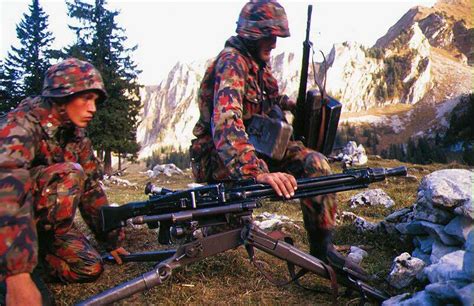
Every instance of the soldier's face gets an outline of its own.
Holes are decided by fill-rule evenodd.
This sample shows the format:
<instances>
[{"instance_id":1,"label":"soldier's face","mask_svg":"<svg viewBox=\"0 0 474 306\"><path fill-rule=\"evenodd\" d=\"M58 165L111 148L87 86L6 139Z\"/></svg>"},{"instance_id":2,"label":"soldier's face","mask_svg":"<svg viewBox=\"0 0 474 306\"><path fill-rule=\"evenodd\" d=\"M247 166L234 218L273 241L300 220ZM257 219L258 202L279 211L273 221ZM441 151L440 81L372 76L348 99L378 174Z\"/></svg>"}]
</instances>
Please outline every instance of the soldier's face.
<instances>
[{"instance_id":1,"label":"soldier's face","mask_svg":"<svg viewBox=\"0 0 474 306\"><path fill-rule=\"evenodd\" d=\"M80 93L74 96L65 106L66 112L70 120L77 126L81 128L85 128L93 118L96 111L96 102L100 96L97 93L89 91L89 92Z\"/></svg>"},{"instance_id":2,"label":"soldier's face","mask_svg":"<svg viewBox=\"0 0 474 306\"><path fill-rule=\"evenodd\" d=\"M265 62L269 61L271 56L271 52L276 46L277 37L275 36L270 36L272 37L268 37L257 40L257 43L258 55L261 60Z\"/></svg>"}]
</instances>

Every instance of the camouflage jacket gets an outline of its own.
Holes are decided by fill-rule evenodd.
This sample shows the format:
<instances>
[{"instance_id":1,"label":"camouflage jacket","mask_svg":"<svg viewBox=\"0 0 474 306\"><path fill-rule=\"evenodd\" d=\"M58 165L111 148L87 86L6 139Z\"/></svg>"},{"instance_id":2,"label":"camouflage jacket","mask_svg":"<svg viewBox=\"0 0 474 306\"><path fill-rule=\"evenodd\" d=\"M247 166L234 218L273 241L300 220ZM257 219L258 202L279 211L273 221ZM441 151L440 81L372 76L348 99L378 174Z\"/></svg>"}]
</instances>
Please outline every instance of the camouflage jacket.
<instances>
[{"instance_id":1,"label":"camouflage jacket","mask_svg":"<svg viewBox=\"0 0 474 306\"><path fill-rule=\"evenodd\" d=\"M277 81L272 75L270 67L264 63L258 64L237 35L227 40L225 47L220 53L215 60L207 69L201 84L198 96L198 104L200 112L200 117L192 132L198 139L212 134L213 143L220 159L227 170L229 177L234 179L256 177L258 174L268 172L268 165L256 155L255 148L248 141L248 136L246 132L246 125L253 114L262 113L264 100L281 101Z\"/></svg>"},{"instance_id":2,"label":"camouflage jacket","mask_svg":"<svg viewBox=\"0 0 474 306\"><path fill-rule=\"evenodd\" d=\"M79 206L85 221L94 232L99 240L109 240L116 242L121 239L100 232L98 211L100 207L108 204L106 196L99 184L98 180L101 176L100 164L94 155L90 141L84 134L84 129L77 128L69 124L65 124L59 112L53 110L55 106L47 99L38 97L24 99L18 107L0 120L0 270L0 281L7 276L25 272L31 272L37 263L37 236L33 210L33 189L35 188L34 169L62 162L72 162L79 163L83 168L87 177ZM109 246L110 250L116 246Z\"/></svg>"}]
</instances>

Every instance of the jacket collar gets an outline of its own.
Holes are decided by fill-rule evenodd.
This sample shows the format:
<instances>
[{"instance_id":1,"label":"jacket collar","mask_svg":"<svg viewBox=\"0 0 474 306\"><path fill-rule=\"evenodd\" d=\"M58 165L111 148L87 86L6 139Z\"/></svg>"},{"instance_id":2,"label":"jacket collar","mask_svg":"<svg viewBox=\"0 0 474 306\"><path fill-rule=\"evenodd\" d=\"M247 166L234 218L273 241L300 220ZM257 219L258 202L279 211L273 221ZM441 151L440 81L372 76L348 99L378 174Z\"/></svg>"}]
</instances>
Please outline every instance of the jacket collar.
<instances>
[{"instance_id":1,"label":"jacket collar","mask_svg":"<svg viewBox=\"0 0 474 306\"><path fill-rule=\"evenodd\" d=\"M243 41L239 36L232 36L226 41L225 46L226 48L229 47L236 49L245 56L249 60L250 68L256 75L259 69L264 69L269 66L268 63L256 59L255 57L249 50Z\"/></svg>"},{"instance_id":2,"label":"jacket collar","mask_svg":"<svg viewBox=\"0 0 474 306\"><path fill-rule=\"evenodd\" d=\"M59 130L74 130L74 135L79 136L84 135L84 129L76 127L70 120L67 115L65 111L65 106L54 103L48 98L37 97L31 101L31 107L32 111L31 114L36 120L40 125L45 133L51 138L56 137Z\"/></svg>"}]
</instances>

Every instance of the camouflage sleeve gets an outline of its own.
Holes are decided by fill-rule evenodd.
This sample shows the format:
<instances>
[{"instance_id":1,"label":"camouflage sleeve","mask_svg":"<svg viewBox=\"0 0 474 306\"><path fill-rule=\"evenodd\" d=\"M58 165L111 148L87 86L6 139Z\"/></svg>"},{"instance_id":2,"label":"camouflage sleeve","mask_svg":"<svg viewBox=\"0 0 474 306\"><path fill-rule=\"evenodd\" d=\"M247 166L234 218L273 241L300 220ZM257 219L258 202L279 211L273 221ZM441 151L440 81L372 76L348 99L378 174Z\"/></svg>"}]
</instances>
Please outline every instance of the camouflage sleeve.
<instances>
[{"instance_id":1,"label":"camouflage sleeve","mask_svg":"<svg viewBox=\"0 0 474 306\"><path fill-rule=\"evenodd\" d=\"M211 121L211 126L213 138L217 151L227 168L232 178L245 178L256 177L258 174L268 172L268 168L265 162L256 156L255 149L248 141L248 136L245 130L243 119L243 100L246 78L248 71L247 65L240 54L229 52L222 54L216 65L214 89L215 87L213 115Z\"/></svg>"},{"instance_id":2,"label":"camouflage sleeve","mask_svg":"<svg viewBox=\"0 0 474 306\"><path fill-rule=\"evenodd\" d=\"M80 152L80 162L86 174L87 178L85 182L84 191L79 207L83 218L95 235L98 241L109 251L118 247L124 239L124 233L123 229L120 229L105 233L101 229L101 224L99 212L101 207L109 204L105 193L101 186L99 181L102 177L101 164L94 154L90 140L88 138L84 138Z\"/></svg>"},{"instance_id":3,"label":"camouflage sleeve","mask_svg":"<svg viewBox=\"0 0 474 306\"><path fill-rule=\"evenodd\" d=\"M34 157L35 147L31 129L21 125L13 120L5 122L0 122L0 281L11 275L27 272L31 273L37 263L37 234L33 215L32 180L28 169L31 161Z\"/></svg>"}]
</instances>

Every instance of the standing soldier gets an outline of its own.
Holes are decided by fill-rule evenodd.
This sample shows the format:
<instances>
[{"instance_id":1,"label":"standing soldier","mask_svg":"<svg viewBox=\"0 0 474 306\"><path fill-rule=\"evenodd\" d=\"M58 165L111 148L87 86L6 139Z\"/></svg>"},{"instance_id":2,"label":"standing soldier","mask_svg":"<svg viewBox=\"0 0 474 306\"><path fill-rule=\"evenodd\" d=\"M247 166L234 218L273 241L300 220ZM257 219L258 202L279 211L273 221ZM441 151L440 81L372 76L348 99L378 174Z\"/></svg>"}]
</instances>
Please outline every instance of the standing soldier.
<instances>
[{"instance_id":1,"label":"standing soldier","mask_svg":"<svg viewBox=\"0 0 474 306\"><path fill-rule=\"evenodd\" d=\"M99 208L109 203L99 183L101 175L100 164L94 155L90 141L85 135L85 128L92 119L96 110L96 104L105 100L106 94L101 75L90 63L71 58L49 68L46 73L42 95L23 100L18 107L1 119L0 126L0 280L6 289L6 305L41 305L41 296L37 288L45 285L32 273L38 261L51 276L64 282L86 282L96 280L103 270L101 256L89 243L87 239L72 223L78 206L82 216L97 238L121 264L119 254L128 254L119 244L125 238L122 230L105 233L100 230ZM43 302L48 303L48 297L43 296Z\"/></svg>"},{"instance_id":2,"label":"standing soldier","mask_svg":"<svg viewBox=\"0 0 474 306\"><path fill-rule=\"evenodd\" d=\"M198 98L200 117L193 131L197 139L193 140L190 151L192 159L193 173L197 182L213 182L230 179L241 179L254 178L257 182L269 184L280 195L290 199L297 187L296 178L330 175L331 171L326 156L307 148L299 141L290 141L282 159L278 161L258 153L249 141L248 126L253 115L267 113L271 108L266 105L277 105L284 110L291 110L296 104L286 96L280 95L276 79L272 75L268 62L272 51L276 46L277 37L286 37L290 36L285 9L276 1L250 1L242 8L237 24L237 35L226 40L225 47L206 71L200 87ZM331 241L331 233L335 223L336 199L334 194L329 194L301 200L304 223L308 235L311 254L325 261L342 266L352 264L336 251Z\"/></svg>"}]
</instances>

